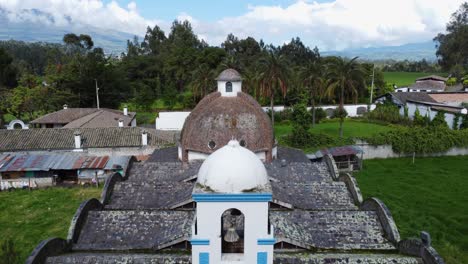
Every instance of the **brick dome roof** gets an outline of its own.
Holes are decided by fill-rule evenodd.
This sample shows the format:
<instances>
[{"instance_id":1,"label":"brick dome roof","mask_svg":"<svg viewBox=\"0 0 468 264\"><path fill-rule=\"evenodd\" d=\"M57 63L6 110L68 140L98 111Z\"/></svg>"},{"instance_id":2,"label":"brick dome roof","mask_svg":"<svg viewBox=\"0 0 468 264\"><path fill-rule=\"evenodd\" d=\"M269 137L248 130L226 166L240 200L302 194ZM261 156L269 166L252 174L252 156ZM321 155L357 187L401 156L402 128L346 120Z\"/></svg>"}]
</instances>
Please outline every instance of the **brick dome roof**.
<instances>
[{"instance_id":1,"label":"brick dome roof","mask_svg":"<svg viewBox=\"0 0 468 264\"><path fill-rule=\"evenodd\" d=\"M188 161L188 151L210 154L220 148L228 144L230 140L235 139L239 141L241 145L254 152L266 152L266 160L271 162L274 142L273 130L268 116L257 102L257 101L250 96L240 91L235 97L229 97L221 96L221 92L215 92L208 95L202 99L187 118L182 129L180 145L182 152L182 161Z\"/></svg>"},{"instance_id":2,"label":"brick dome roof","mask_svg":"<svg viewBox=\"0 0 468 264\"><path fill-rule=\"evenodd\" d=\"M230 68L221 72L216 79L218 81L241 81L242 79L241 75L234 69Z\"/></svg>"}]
</instances>

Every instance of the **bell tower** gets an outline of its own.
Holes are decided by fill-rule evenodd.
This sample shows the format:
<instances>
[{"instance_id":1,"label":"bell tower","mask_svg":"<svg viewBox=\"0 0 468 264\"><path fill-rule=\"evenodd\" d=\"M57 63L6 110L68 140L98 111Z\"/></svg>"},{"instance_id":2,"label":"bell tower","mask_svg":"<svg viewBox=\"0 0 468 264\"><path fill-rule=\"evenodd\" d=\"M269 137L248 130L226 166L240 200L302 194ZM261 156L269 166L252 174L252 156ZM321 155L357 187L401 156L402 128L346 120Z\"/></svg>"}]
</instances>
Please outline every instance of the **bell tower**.
<instances>
[{"instance_id":1,"label":"bell tower","mask_svg":"<svg viewBox=\"0 0 468 264\"><path fill-rule=\"evenodd\" d=\"M218 92L220 92L222 96L232 97L237 96L237 92L242 92L242 79L240 75L236 70L232 69L227 69L220 73L220 75L216 78L217 82Z\"/></svg>"},{"instance_id":2,"label":"bell tower","mask_svg":"<svg viewBox=\"0 0 468 264\"><path fill-rule=\"evenodd\" d=\"M192 195L193 200L197 203L196 219L192 228L192 263L197 264L222 263L244 263L273 264L273 247L275 242L273 228L269 223L268 211L269 203L272 199L271 188L264 165L254 153L247 149L240 146L238 142L233 140L227 145L211 154L201 166L198 175L197 182Z\"/></svg>"}]
</instances>

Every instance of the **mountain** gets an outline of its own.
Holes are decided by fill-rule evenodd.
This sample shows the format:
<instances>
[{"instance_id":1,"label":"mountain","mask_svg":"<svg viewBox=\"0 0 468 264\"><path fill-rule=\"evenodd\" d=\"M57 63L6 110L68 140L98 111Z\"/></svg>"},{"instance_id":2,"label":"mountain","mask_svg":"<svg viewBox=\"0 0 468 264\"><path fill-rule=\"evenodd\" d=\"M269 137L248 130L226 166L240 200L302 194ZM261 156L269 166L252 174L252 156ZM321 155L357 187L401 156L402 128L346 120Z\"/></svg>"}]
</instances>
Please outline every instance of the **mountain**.
<instances>
[{"instance_id":1,"label":"mountain","mask_svg":"<svg viewBox=\"0 0 468 264\"><path fill-rule=\"evenodd\" d=\"M104 49L107 54L113 54L118 55L126 50L126 42L133 39L134 35L114 30L101 29L96 27L90 26L59 27L52 25L47 25L40 23L36 23L23 21L19 22L11 22L6 18L6 14L0 7L0 40L8 40L12 39L21 41L32 42L41 42L62 43L63 36L68 33L83 34L87 34L91 36L96 47L100 47Z\"/></svg>"},{"instance_id":2,"label":"mountain","mask_svg":"<svg viewBox=\"0 0 468 264\"><path fill-rule=\"evenodd\" d=\"M414 43L397 46L393 46L373 47L367 48L351 49L340 51L333 51L321 52L322 55L327 56L331 55L351 58L357 56L363 60L375 61L382 60L420 60L425 59L429 61L436 61L436 54L435 42L429 41L428 42Z\"/></svg>"}]
</instances>

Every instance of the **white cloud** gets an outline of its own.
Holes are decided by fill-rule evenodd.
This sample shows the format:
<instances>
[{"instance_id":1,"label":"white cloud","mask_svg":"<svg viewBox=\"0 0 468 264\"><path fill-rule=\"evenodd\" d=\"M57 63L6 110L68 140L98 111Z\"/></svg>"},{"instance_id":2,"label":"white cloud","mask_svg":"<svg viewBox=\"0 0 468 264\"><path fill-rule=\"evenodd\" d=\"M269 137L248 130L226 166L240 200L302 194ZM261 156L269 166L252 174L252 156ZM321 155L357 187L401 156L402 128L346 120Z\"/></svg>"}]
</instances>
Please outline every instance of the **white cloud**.
<instances>
[{"instance_id":1,"label":"white cloud","mask_svg":"<svg viewBox=\"0 0 468 264\"><path fill-rule=\"evenodd\" d=\"M398 45L431 40L439 32L444 31L445 25L449 20L452 13L459 7L463 0L338 0L328 3L323 3L300 1L285 7L275 6L254 6L250 5L247 13L237 17L228 17L211 24L201 22L195 31L206 36L209 43L218 44L225 39L226 35L231 32L240 37L252 36L258 39L262 38L268 42L279 44L285 39L290 39L298 35L308 46L317 46L324 50L372 46Z\"/></svg>"},{"instance_id":2,"label":"white cloud","mask_svg":"<svg viewBox=\"0 0 468 264\"><path fill-rule=\"evenodd\" d=\"M111 29L133 34L144 35L147 26L157 24L165 22L146 19L138 13L136 2L130 2L126 8L120 6L117 2L113 1L106 4L99 0L43 0L39 1L35 0L0 0L0 8L6 11L8 19L13 22L20 22L27 21L63 27L84 27L91 26L106 29Z\"/></svg>"},{"instance_id":3,"label":"white cloud","mask_svg":"<svg viewBox=\"0 0 468 264\"><path fill-rule=\"evenodd\" d=\"M372 46L400 45L407 43L426 41L431 39L439 32L443 31L453 12L459 7L464 0L337 0L327 3L321 3L299 0L288 6L273 6L249 5L246 13L235 17L226 17L214 22L207 22L183 12L179 14L178 19L185 19L191 22L195 32L208 43L218 46L230 32L241 38L249 36L279 45L285 40L298 36L309 46L317 46L322 50L328 50ZM43 23L66 27L71 26L93 26L106 29L111 29L139 35L144 35L147 26L157 24L168 33L171 21L148 20L139 14L137 4L132 1L124 8L115 1L105 4L100 0L0 0L0 8L6 10L8 19L12 21L30 21L34 23Z\"/></svg>"}]
</instances>

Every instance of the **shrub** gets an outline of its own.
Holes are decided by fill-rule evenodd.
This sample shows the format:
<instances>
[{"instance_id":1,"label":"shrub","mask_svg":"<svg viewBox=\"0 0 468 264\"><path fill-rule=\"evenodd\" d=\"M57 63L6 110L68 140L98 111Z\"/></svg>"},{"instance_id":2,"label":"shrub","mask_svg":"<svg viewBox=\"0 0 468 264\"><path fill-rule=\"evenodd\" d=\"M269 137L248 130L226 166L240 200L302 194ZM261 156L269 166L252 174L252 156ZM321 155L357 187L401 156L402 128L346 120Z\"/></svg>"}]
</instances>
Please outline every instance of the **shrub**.
<instances>
[{"instance_id":1,"label":"shrub","mask_svg":"<svg viewBox=\"0 0 468 264\"><path fill-rule=\"evenodd\" d=\"M430 123L431 126L436 127L441 126L449 128L445 120L445 113L442 111L438 111L436 115L432 121Z\"/></svg>"},{"instance_id":2,"label":"shrub","mask_svg":"<svg viewBox=\"0 0 468 264\"><path fill-rule=\"evenodd\" d=\"M311 122L312 117L311 114L307 109L306 105L303 103L298 103L293 106L293 108L291 116L291 122L292 120L294 126L300 126L307 130L310 128Z\"/></svg>"},{"instance_id":3,"label":"shrub","mask_svg":"<svg viewBox=\"0 0 468 264\"><path fill-rule=\"evenodd\" d=\"M457 78L453 77L452 77L448 79L446 83L448 86L452 86L456 84L457 82Z\"/></svg>"},{"instance_id":4,"label":"shrub","mask_svg":"<svg viewBox=\"0 0 468 264\"><path fill-rule=\"evenodd\" d=\"M410 124L411 122L408 117L408 110L405 106L405 116L401 116L399 110L399 109L396 105L388 103L384 103L386 104L378 104L375 109L367 114L367 117L372 120L388 122L388 123L399 124Z\"/></svg>"},{"instance_id":5,"label":"shrub","mask_svg":"<svg viewBox=\"0 0 468 264\"><path fill-rule=\"evenodd\" d=\"M414 125L419 126L427 126L429 123L430 122L429 117L425 116L423 117L420 113L419 109L417 107L414 114L413 123Z\"/></svg>"},{"instance_id":6,"label":"shrub","mask_svg":"<svg viewBox=\"0 0 468 264\"><path fill-rule=\"evenodd\" d=\"M325 110L321 109L323 108L317 108L316 106L315 111L315 121L317 124L321 122L320 121L326 118L327 116ZM312 114L312 110L311 108L311 112Z\"/></svg>"},{"instance_id":7,"label":"shrub","mask_svg":"<svg viewBox=\"0 0 468 264\"><path fill-rule=\"evenodd\" d=\"M343 108L337 107L334 111L333 116L334 118L338 118L343 119L347 117L348 115L347 110Z\"/></svg>"}]
</instances>

